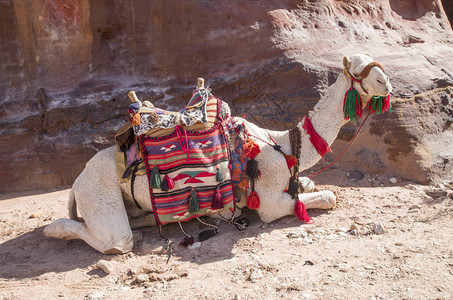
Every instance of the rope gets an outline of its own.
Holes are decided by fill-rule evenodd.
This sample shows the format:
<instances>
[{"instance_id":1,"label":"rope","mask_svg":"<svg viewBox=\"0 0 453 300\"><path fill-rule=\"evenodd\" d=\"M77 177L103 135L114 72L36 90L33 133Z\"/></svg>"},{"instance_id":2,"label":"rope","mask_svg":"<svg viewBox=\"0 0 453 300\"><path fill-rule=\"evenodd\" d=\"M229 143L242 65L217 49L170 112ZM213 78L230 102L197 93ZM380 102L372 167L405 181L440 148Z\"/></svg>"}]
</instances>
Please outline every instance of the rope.
<instances>
[{"instance_id":1,"label":"rope","mask_svg":"<svg viewBox=\"0 0 453 300\"><path fill-rule=\"evenodd\" d=\"M356 139L367 119L370 114L371 111L369 110L364 120L360 126L358 130L349 144L345 150L331 163L327 166L323 168L319 171L315 173L311 174L307 176L305 176L309 178L313 176L318 175L328 168L330 167L342 158L344 154L348 151Z\"/></svg>"},{"instance_id":2,"label":"rope","mask_svg":"<svg viewBox=\"0 0 453 300\"><path fill-rule=\"evenodd\" d=\"M247 133L247 137L252 137L257 139L273 147L274 147L274 145L270 143L269 142L264 140L259 137L254 135L247 132L246 135ZM271 139L273 142L272 138ZM270 138L270 135L269 136Z\"/></svg>"},{"instance_id":3,"label":"rope","mask_svg":"<svg viewBox=\"0 0 453 300\"><path fill-rule=\"evenodd\" d=\"M216 226L212 224L207 223L203 221L198 217L195 218L202 224L209 227L214 228L217 230L218 230L220 229Z\"/></svg>"},{"instance_id":4,"label":"rope","mask_svg":"<svg viewBox=\"0 0 453 300\"><path fill-rule=\"evenodd\" d=\"M232 214L231 220L226 219L226 218L219 213L218 212L218 216L229 225L233 225L240 231L242 231L246 229L248 225L248 221L242 222L238 222L234 221L234 214ZM243 220L245 220L244 218Z\"/></svg>"},{"instance_id":5,"label":"rope","mask_svg":"<svg viewBox=\"0 0 453 300\"><path fill-rule=\"evenodd\" d=\"M180 228L184 235L189 238L191 237L191 235L187 234L183 228L181 222L178 222Z\"/></svg>"},{"instance_id":6,"label":"rope","mask_svg":"<svg viewBox=\"0 0 453 300\"><path fill-rule=\"evenodd\" d=\"M168 251L167 255L167 259L166 263L168 264L169 261L171 257L172 253L172 242L167 238L162 235L162 227L163 226L159 225L159 234L161 237L165 242L165 246L163 247L163 251Z\"/></svg>"}]
</instances>

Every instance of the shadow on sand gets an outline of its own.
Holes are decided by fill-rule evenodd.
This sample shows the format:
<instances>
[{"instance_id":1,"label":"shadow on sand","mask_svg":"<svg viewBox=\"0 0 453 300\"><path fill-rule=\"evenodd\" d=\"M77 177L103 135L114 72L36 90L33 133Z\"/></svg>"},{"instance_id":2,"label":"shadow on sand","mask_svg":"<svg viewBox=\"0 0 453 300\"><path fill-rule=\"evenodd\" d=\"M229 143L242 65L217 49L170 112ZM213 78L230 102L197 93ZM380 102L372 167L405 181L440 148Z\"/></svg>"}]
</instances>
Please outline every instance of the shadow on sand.
<instances>
[{"instance_id":1,"label":"shadow on sand","mask_svg":"<svg viewBox=\"0 0 453 300\"><path fill-rule=\"evenodd\" d=\"M0 245L0 278L29 278L52 272L58 273L85 268L96 264L101 258L108 261L114 259L115 255L105 255L98 252L81 240L74 240L66 241L52 238L48 238L43 235L43 226L7 241ZM243 208L243 214L251 223L245 231L240 231L224 222L219 225L220 231L217 235L203 242L199 248L189 249L178 244L185 237L178 224L170 224L162 227L162 233L173 242L171 261L185 261L195 263L200 265L233 258L232 251L236 243L242 239L256 237L262 233L268 233L274 230L301 226L305 224L292 216L288 216L264 226L256 212ZM158 255L164 262L167 257L167 253L161 253L164 244L156 227L149 227L133 231L141 237L134 245L133 254L139 257ZM183 224L185 231L197 237L199 232L208 228L196 220L192 220ZM316 217L326 212L321 210L310 210L310 216ZM205 219L206 222L215 223L214 219ZM91 269L88 274L96 271Z\"/></svg>"}]
</instances>

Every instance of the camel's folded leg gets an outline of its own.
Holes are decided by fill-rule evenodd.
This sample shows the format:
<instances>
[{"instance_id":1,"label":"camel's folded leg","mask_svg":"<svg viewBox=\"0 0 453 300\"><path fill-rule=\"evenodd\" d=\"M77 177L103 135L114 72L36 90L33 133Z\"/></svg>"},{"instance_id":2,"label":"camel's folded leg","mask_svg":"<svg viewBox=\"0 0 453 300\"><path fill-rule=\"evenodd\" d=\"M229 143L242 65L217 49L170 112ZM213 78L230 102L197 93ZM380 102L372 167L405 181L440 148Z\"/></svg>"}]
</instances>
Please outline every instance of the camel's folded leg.
<instances>
[{"instance_id":1,"label":"camel's folded leg","mask_svg":"<svg viewBox=\"0 0 453 300\"><path fill-rule=\"evenodd\" d=\"M107 254L125 253L132 250L132 236L127 233L124 237L120 237L113 241L105 241L90 233L86 225L77 221L61 218L63 219L58 219L45 227L43 232L45 236L67 240L77 239L81 239L100 252Z\"/></svg>"},{"instance_id":2,"label":"camel's folded leg","mask_svg":"<svg viewBox=\"0 0 453 300\"><path fill-rule=\"evenodd\" d=\"M306 209L329 209L335 206L336 202L336 196L330 191L326 190L324 191L308 193L303 193L298 195L300 201L302 201L305 205Z\"/></svg>"},{"instance_id":3,"label":"camel's folded leg","mask_svg":"<svg viewBox=\"0 0 453 300\"><path fill-rule=\"evenodd\" d=\"M66 219L60 219L47 226L44 231L45 236L67 239L82 239L95 249L106 254L123 253L131 251L133 247L133 241L132 234L123 201L121 190L118 181L116 177L114 159L114 148L112 147L100 152L91 159L84 170L76 180L73 186L73 193L70 194L70 201L76 201L78 209L84 221L84 223Z\"/></svg>"}]
</instances>

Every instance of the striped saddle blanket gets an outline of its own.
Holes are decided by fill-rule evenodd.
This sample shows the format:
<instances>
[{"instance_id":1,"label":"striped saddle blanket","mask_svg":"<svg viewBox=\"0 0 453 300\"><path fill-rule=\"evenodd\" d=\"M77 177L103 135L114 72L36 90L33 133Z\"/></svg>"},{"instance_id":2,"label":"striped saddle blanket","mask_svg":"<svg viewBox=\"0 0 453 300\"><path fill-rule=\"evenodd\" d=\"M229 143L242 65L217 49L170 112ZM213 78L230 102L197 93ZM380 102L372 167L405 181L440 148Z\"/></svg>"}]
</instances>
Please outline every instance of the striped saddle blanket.
<instances>
[{"instance_id":1,"label":"striped saddle blanket","mask_svg":"<svg viewBox=\"0 0 453 300\"><path fill-rule=\"evenodd\" d=\"M204 119L206 123L193 122L188 126L166 126L158 128L149 126L153 131L138 136L138 140L146 168L152 205L157 224L161 225L172 222L186 221L197 217L221 212L226 210L235 211L235 201L230 171L230 155L227 135L222 116L222 102L209 93L208 97L201 97L197 100L202 103L196 106L206 110ZM193 96L189 105L197 104ZM143 124L139 125L143 129Z\"/></svg>"}]
</instances>

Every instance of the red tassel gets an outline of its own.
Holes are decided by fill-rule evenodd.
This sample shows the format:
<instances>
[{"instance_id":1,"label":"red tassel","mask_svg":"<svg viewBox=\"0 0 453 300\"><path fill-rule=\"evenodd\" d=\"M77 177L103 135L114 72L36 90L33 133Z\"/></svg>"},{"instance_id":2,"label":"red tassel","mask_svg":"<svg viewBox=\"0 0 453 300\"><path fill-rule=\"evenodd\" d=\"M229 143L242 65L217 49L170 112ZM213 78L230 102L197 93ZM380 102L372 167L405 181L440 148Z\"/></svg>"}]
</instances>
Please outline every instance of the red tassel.
<instances>
[{"instance_id":1,"label":"red tassel","mask_svg":"<svg viewBox=\"0 0 453 300\"><path fill-rule=\"evenodd\" d=\"M331 150L329 146L325 140L316 132L311 121L308 117L305 117L303 127L306 131L309 136L310 136L309 139L316 150L321 157L324 157L325 153L331 152Z\"/></svg>"},{"instance_id":2,"label":"red tassel","mask_svg":"<svg viewBox=\"0 0 453 300\"><path fill-rule=\"evenodd\" d=\"M224 204L223 203L221 194L219 188L217 187L215 192L213 200L211 204L211 209L217 210L215 209L220 209L224 208Z\"/></svg>"},{"instance_id":3,"label":"red tassel","mask_svg":"<svg viewBox=\"0 0 453 300\"><path fill-rule=\"evenodd\" d=\"M390 94L388 95L385 97L384 96L383 103L384 101L383 110L382 112L389 110L391 107Z\"/></svg>"},{"instance_id":4,"label":"red tassel","mask_svg":"<svg viewBox=\"0 0 453 300\"><path fill-rule=\"evenodd\" d=\"M294 213L297 217L298 219L307 223L311 222L310 221L310 218L305 208L304 202L297 200L296 201L294 209Z\"/></svg>"},{"instance_id":5,"label":"red tassel","mask_svg":"<svg viewBox=\"0 0 453 300\"><path fill-rule=\"evenodd\" d=\"M285 158L289 169L293 168L297 163L298 161L298 159L293 155L284 154L284 156Z\"/></svg>"},{"instance_id":6,"label":"red tassel","mask_svg":"<svg viewBox=\"0 0 453 300\"><path fill-rule=\"evenodd\" d=\"M248 208L253 209L259 209L260 205L260 199L255 190L253 190L248 197L247 200L246 204Z\"/></svg>"},{"instance_id":7,"label":"red tassel","mask_svg":"<svg viewBox=\"0 0 453 300\"><path fill-rule=\"evenodd\" d=\"M168 187L168 191L169 190L173 189L175 185L173 179L171 178L167 175L164 178L165 182L166 181Z\"/></svg>"},{"instance_id":8,"label":"red tassel","mask_svg":"<svg viewBox=\"0 0 453 300\"><path fill-rule=\"evenodd\" d=\"M250 159L254 159L260 152L260 148L255 142L250 139L249 139L244 143L243 148L244 154L248 156Z\"/></svg>"}]
</instances>

